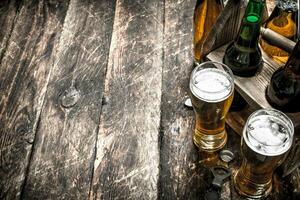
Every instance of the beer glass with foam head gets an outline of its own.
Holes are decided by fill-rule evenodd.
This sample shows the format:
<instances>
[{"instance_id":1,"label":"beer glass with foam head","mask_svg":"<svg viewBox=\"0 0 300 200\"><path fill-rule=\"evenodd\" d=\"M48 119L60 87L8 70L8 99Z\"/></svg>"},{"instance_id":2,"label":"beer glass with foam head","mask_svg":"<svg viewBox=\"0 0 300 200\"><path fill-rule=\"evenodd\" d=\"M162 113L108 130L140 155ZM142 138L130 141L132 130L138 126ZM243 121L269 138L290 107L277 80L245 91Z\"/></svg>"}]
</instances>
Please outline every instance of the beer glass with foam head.
<instances>
[{"instance_id":1,"label":"beer glass with foam head","mask_svg":"<svg viewBox=\"0 0 300 200\"><path fill-rule=\"evenodd\" d=\"M227 143L227 134L225 128L225 118L231 105L233 99L234 83L232 71L224 64L217 62L205 62L198 65L193 71L190 78L190 94L196 119L195 127L193 135L193 139L194 143L200 150L208 152L214 152L222 148Z\"/></svg>"},{"instance_id":2,"label":"beer glass with foam head","mask_svg":"<svg viewBox=\"0 0 300 200\"><path fill-rule=\"evenodd\" d=\"M272 191L272 179L274 170L282 163L293 142L294 127L290 119L283 113L274 109L262 109L253 113L248 119L244 128L241 144L241 150L243 157L242 165L234 176L234 183L238 193L241 195L252 198L264 198Z\"/></svg>"}]
</instances>

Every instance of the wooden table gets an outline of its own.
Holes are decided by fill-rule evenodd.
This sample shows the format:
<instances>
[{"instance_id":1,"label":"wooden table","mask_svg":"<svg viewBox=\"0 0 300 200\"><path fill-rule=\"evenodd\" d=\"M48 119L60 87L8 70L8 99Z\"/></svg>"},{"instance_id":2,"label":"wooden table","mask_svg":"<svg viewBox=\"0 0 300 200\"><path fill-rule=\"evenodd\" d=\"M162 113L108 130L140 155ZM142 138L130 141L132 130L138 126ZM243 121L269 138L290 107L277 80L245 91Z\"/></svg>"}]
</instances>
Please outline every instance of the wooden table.
<instances>
[{"instance_id":1,"label":"wooden table","mask_svg":"<svg viewBox=\"0 0 300 200\"><path fill-rule=\"evenodd\" d=\"M188 94L188 81L193 62L192 43L192 23L195 0L174 1L170 0L117 0L69 0L33 1L2 0L0 4L0 151L0 199L197 199L201 199L211 180L210 172L200 164L202 158L192 143L193 111L184 107L183 102ZM234 171L240 162L239 153L239 136L229 131L228 148L236 153L237 158L230 166ZM222 199L238 199L231 182L227 180L222 191ZM291 188L280 191L286 180L279 180L270 199L277 199L290 193Z\"/></svg>"}]
</instances>

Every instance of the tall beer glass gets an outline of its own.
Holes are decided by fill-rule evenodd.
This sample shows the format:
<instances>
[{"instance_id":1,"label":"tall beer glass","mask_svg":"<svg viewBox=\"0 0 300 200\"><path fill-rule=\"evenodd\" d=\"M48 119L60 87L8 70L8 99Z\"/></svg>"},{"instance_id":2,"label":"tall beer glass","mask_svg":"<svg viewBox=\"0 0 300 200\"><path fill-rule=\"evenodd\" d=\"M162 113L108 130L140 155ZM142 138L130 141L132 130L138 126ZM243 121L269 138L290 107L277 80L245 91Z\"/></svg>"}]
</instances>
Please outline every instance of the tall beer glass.
<instances>
[{"instance_id":1,"label":"tall beer glass","mask_svg":"<svg viewBox=\"0 0 300 200\"><path fill-rule=\"evenodd\" d=\"M196 118L195 128L193 135L193 140L195 144L200 150L208 152L213 152L222 148L227 143L227 134L225 128L225 118L233 99L234 84L232 71L224 64L216 62L205 62L198 65L193 71L190 78L190 94Z\"/></svg>"},{"instance_id":2,"label":"tall beer glass","mask_svg":"<svg viewBox=\"0 0 300 200\"><path fill-rule=\"evenodd\" d=\"M243 157L243 163L234 177L234 183L238 193L251 198L264 198L272 191L272 178L274 170L282 163L286 155L292 144L294 132L294 128L292 122L286 115L279 111L272 109L263 109L255 112L249 117L243 131L243 137L241 143L241 149Z\"/></svg>"}]
</instances>

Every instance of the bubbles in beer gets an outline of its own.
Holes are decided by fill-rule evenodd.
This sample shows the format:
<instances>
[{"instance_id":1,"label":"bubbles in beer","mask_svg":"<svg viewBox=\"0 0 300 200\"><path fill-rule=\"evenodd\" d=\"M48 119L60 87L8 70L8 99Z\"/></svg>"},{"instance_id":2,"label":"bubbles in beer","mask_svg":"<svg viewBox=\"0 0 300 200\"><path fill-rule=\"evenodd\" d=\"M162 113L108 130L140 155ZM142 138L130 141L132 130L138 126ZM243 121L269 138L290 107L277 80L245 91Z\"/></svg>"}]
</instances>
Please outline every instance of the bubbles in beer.
<instances>
[{"instance_id":1,"label":"bubbles in beer","mask_svg":"<svg viewBox=\"0 0 300 200\"><path fill-rule=\"evenodd\" d=\"M195 96L205 101L210 102L218 102L223 100L229 96L232 93L233 89L232 81L230 76L225 72L219 69L215 68L209 68L198 71L196 71L193 77L191 87L190 89Z\"/></svg>"},{"instance_id":2,"label":"bubbles in beer","mask_svg":"<svg viewBox=\"0 0 300 200\"><path fill-rule=\"evenodd\" d=\"M248 146L253 150L258 153L265 155L273 156L283 154L288 150L290 146L292 141L290 133L291 131L290 129L283 120L275 116L265 115L261 115L252 118L249 122L248 127L243 131L247 131L246 134L245 140Z\"/></svg>"}]
</instances>

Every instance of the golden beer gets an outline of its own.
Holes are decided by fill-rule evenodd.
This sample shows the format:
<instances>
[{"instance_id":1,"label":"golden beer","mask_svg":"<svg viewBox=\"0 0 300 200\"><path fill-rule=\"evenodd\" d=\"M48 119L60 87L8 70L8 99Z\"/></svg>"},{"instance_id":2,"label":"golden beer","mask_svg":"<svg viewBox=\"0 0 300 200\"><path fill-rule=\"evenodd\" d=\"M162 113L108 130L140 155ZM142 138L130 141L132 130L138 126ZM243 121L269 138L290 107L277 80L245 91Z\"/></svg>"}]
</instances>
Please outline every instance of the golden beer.
<instances>
[{"instance_id":1,"label":"golden beer","mask_svg":"<svg viewBox=\"0 0 300 200\"><path fill-rule=\"evenodd\" d=\"M198 63L201 59L203 55L202 56L202 51L204 42L209 34L219 15L222 10L222 5L220 0L197 0L196 6L194 12L194 53L195 59Z\"/></svg>"},{"instance_id":2,"label":"golden beer","mask_svg":"<svg viewBox=\"0 0 300 200\"><path fill-rule=\"evenodd\" d=\"M232 72L226 65L216 62L206 62L197 66L193 71L190 80L190 87L192 104L194 109L196 120L193 138L195 145L201 150L209 152L213 152L222 148L227 143L227 134L225 128L225 118L233 99L233 95L234 85Z\"/></svg>"},{"instance_id":3,"label":"golden beer","mask_svg":"<svg viewBox=\"0 0 300 200\"><path fill-rule=\"evenodd\" d=\"M243 163L234 177L234 183L238 193L244 196L252 198L264 198L272 191L272 179L274 170L282 163L286 155L286 153L290 148L293 140L294 128L290 119L284 114L279 111L272 109L263 109L255 112L250 116L243 131L243 136L241 144L241 149L243 157Z\"/></svg>"}]
</instances>

